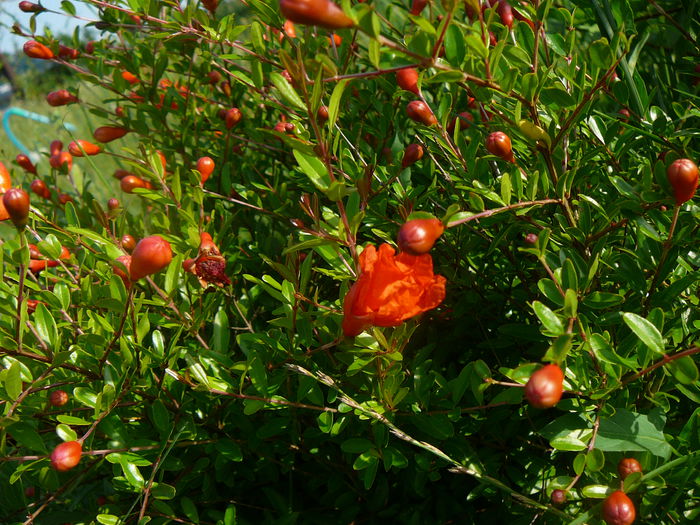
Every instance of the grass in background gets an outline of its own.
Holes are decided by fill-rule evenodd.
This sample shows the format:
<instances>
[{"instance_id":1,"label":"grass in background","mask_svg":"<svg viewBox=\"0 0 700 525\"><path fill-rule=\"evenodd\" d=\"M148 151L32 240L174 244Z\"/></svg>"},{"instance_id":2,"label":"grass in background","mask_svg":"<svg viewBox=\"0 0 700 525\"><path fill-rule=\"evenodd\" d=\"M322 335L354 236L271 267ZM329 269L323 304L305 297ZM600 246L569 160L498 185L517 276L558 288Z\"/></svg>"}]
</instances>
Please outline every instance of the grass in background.
<instances>
[{"instance_id":1,"label":"grass in background","mask_svg":"<svg viewBox=\"0 0 700 525\"><path fill-rule=\"evenodd\" d=\"M33 71L20 76L19 83L23 97L14 96L9 107L18 107L51 118L51 125L16 116L9 118L12 132L30 152L39 154L39 159L35 162L39 177L45 181L56 198L55 186L48 161L50 142L57 139L62 141L66 150L71 140L84 139L93 142L93 130L100 126L120 123L116 120L110 122L91 113L89 108L100 107L110 110L115 108L105 108L100 101L111 99L111 94L87 84L79 84L75 77L50 71L41 72ZM142 213L143 207L140 198L122 193L118 180L112 176L117 168L130 169L128 165L119 159L104 153L92 157L74 158L72 174L76 188L64 174L57 177L58 188L79 202L83 190L89 185L91 194L99 199L104 209L109 198L116 197L128 213ZM35 176L26 172L15 163L15 157L21 152L11 141L0 125L0 159L11 173L13 184L30 192L30 185ZM67 89L80 95L81 103L52 108L46 101L46 94L59 89ZM135 149L138 140L128 135L102 147L108 152L123 154L122 148ZM0 238L5 239L14 234L13 228L0 227ZM76 127L72 132L63 127L63 123L69 123Z\"/></svg>"}]
</instances>

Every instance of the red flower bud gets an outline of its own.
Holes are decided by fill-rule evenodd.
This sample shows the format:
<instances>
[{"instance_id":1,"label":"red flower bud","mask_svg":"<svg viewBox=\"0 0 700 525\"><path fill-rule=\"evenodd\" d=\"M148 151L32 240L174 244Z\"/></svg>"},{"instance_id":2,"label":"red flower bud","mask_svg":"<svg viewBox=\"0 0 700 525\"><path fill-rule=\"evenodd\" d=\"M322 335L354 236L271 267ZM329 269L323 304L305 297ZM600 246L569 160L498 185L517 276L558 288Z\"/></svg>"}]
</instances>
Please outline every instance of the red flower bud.
<instances>
[{"instance_id":1,"label":"red flower bud","mask_svg":"<svg viewBox=\"0 0 700 525\"><path fill-rule=\"evenodd\" d=\"M41 5L37 4L27 1L21 1L18 6L20 10L26 13L39 13L46 10Z\"/></svg>"},{"instance_id":2,"label":"red flower bud","mask_svg":"<svg viewBox=\"0 0 700 525\"><path fill-rule=\"evenodd\" d=\"M52 154L49 160L50 166L55 169L61 169L65 166L66 170L69 171L72 169L72 156L69 152L65 151L59 151L56 153Z\"/></svg>"},{"instance_id":3,"label":"red flower bud","mask_svg":"<svg viewBox=\"0 0 700 525\"><path fill-rule=\"evenodd\" d=\"M331 29L346 28L354 26L353 20L347 16L339 6L329 0L280 0L280 9L284 17L295 23L310 25L314 25Z\"/></svg>"},{"instance_id":4,"label":"red flower bud","mask_svg":"<svg viewBox=\"0 0 700 525\"><path fill-rule=\"evenodd\" d=\"M59 49L58 56L66 60L76 59L80 57L80 52L76 49L63 45L59 45Z\"/></svg>"},{"instance_id":5,"label":"red flower bud","mask_svg":"<svg viewBox=\"0 0 700 525\"><path fill-rule=\"evenodd\" d=\"M225 114L224 118L227 129L231 129L239 123L242 118L242 112L237 108L230 108Z\"/></svg>"},{"instance_id":6,"label":"red flower bud","mask_svg":"<svg viewBox=\"0 0 700 525\"><path fill-rule=\"evenodd\" d=\"M470 113L466 112L462 112L449 123L447 130L450 135L453 135L456 127L457 121L459 119L460 126L460 130L464 130L470 127L471 123L475 119Z\"/></svg>"},{"instance_id":7,"label":"red flower bud","mask_svg":"<svg viewBox=\"0 0 700 525\"><path fill-rule=\"evenodd\" d=\"M125 175L120 181L120 185L122 190L126 193L133 193L133 190L137 188L143 188L150 189L151 186L149 182L137 176L133 175Z\"/></svg>"},{"instance_id":8,"label":"red flower bud","mask_svg":"<svg viewBox=\"0 0 700 525\"><path fill-rule=\"evenodd\" d=\"M132 252L136 245L136 241L135 240L131 235L125 234L125 235L121 237L120 242L121 247L126 251L128 252Z\"/></svg>"},{"instance_id":9,"label":"red flower bud","mask_svg":"<svg viewBox=\"0 0 700 525\"><path fill-rule=\"evenodd\" d=\"M427 104L419 100L409 102L406 109L409 118L415 121L423 124L427 126L434 126L438 121Z\"/></svg>"},{"instance_id":10,"label":"red flower bud","mask_svg":"<svg viewBox=\"0 0 700 525\"><path fill-rule=\"evenodd\" d=\"M84 140L78 140L70 143L68 147L68 151L75 157L81 157L85 155L91 156L99 154L101 151L100 147L88 141Z\"/></svg>"},{"instance_id":11,"label":"red flower bud","mask_svg":"<svg viewBox=\"0 0 700 525\"><path fill-rule=\"evenodd\" d=\"M46 97L48 104L55 107L60 106L66 105L74 103L79 102L79 99L75 96L71 94L68 90L63 89L49 93Z\"/></svg>"},{"instance_id":12,"label":"red flower bud","mask_svg":"<svg viewBox=\"0 0 700 525\"><path fill-rule=\"evenodd\" d=\"M130 275L131 271L131 263L132 257L129 255L122 255L118 257L117 256L116 261L121 264L126 268L126 272L118 265L115 264L113 267L114 274L120 277L124 284L128 289L131 285Z\"/></svg>"},{"instance_id":13,"label":"red flower bud","mask_svg":"<svg viewBox=\"0 0 700 525\"><path fill-rule=\"evenodd\" d=\"M93 137L99 142L103 143L107 143L120 138L127 134L129 130L123 127L113 126L102 126L95 129L93 133Z\"/></svg>"},{"instance_id":14,"label":"red flower bud","mask_svg":"<svg viewBox=\"0 0 700 525\"><path fill-rule=\"evenodd\" d=\"M423 147L419 144L409 144L405 149L402 161L402 168L405 168L413 164L422 158L424 153Z\"/></svg>"},{"instance_id":15,"label":"red flower bud","mask_svg":"<svg viewBox=\"0 0 700 525\"><path fill-rule=\"evenodd\" d=\"M397 71L396 75L397 83L402 89L412 92L419 96L419 91L417 83L418 77L418 71L413 68L408 68Z\"/></svg>"},{"instance_id":16,"label":"red flower bud","mask_svg":"<svg viewBox=\"0 0 700 525\"><path fill-rule=\"evenodd\" d=\"M18 154L16 157L16 161L18 165L28 172L36 175L36 168L27 155L23 154Z\"/></svg>"},{"instance_id":17,"label":"red flower bud","mask_svg":"<svg viewBox=\"0 0 700 525\"><path fill-rule=\"evenodd\" d=\"M121 74L122 78L132 85L136 84L140 82L139 78L137 77L133 74L127 71L123 71Z\"/></svg>"},{"instance_id":18,"label":"red flower bud","mask_svg":"<svg viewBox=\"0 0 700 525\"><path fill-rule=\"evenodd\" d=\"M513 16L512 9L510 5L507 1L503 0L499 0L497 5L496 10L500 17L503 24L511 29L513 25Z\"/></svg>"},{"instance_id":19,"label":"red flower bud","mask_svg":"<svg viewBox=\"0 0 700 525\"><path fill-rule=\"evenodd\" d=\"M23 50L26 55L31 58L42 59L50 59L54 58L54 55L50 48L34 40L31 40L26 42L23 46Z\"/></svg>"},{"instance_id":20,"label":"red flower bud","mask_svg":"<svg viewBox=\"0 0 700 525\"><path fill-rule=\"evenodd\" d=\"M39 179L34 179L30 185L30 190L36 194L36 195L45 199L49 199L51 194L49 189L43 181Z\"/></svg>"}]
</instances>

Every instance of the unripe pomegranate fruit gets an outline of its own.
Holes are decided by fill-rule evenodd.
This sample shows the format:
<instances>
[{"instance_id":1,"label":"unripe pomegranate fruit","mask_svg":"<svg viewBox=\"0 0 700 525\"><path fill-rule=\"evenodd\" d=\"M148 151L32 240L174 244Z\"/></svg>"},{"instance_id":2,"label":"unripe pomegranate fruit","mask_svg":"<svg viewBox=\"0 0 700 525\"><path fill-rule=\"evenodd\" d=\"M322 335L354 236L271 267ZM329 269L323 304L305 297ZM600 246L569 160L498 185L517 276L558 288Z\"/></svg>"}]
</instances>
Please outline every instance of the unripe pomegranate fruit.
<instances>
[{"instance_id":1,"label":"unripe pomegranate fruit","mask_svg":"<svg viewBox=\"0 0 700 525\"><path fill-rule=\"evenodd\" d=\"M553 491L551 495L550 500L553 505L558 506L563 505L566 501L567 497L567 493L563 490L558 489Z\"/></svg>"},{"instance_id":2,"label":"unripe pomegranate fruit","mask_svg":"<svg viewBox=\"0 0 700 525\"><path fill-rule=\"evenodd\" d=\"M209 83L214 85L221 81L221 75L219 71L213 70L209 72L207 76L208 76Z\"/></svg>"},{"instance_id":3,"label":"unripe pomegranate fruit","mask_svg":"<svg viewBox=\"0 0 700 525\"><path fill-rule=\"evenodd\" d=\"M201 184L205 183L213 172L215 167L214 160L207 156L205 156L198 159L196 166L197 171L199 171L201 176Z\"/></svg>"},{"instance_id":4,"label":"unripe pomegranate fruit","mask_svg":"<svg viewBox=\"0 0 700 525\"><path fill-rule=\"evenodd\" d=\"M423 124L427 126L434 126L438 121L429 107L425 102L418 100L409 102L406 109L409 118L415 121Z\"/></svg>"},{"instance_id":5,"label":"unripe pomegranate fruit","mask_svg":"<svg viewBox=\"0 0 700 525\"><path fill-rule=\"evenodd\" d=\"M52 406L59 407L63 406L68 402L69 398L68 393L61 389L57 389L52 391L49 396L49 402Z\"/></svg>"},{"instance_id":6,"label":"unripe pomegranate fruit","mask_svg":"<svg viewBox=\"0 0 700 525\"><path fill-rule=\"evenodd\" d=\"M66 471L72 469L79 463L82 452L82 446L80 442L76 441L70 441L62 443L55 447L50 457L51 461L51 466L58 471Z\"/></svg>"},{"instance_id":7,"label":"unripe pomegranate fruit","mask_svg":"<svg viewBox=\"0 0 700 525\"><path fill-rule=\"evenodd\" d=\"M513 155L511 141L508 135L500 131L490 133L486 140L486 147L489 152L509 162L516 162Z\"/></svg>"},{"instance_id":8,"label":"unripe pomegranate fruit","mask_svg":"<svg viewBox=\"0 0 700 525\"><path fill-rule=\"evenodd\" d=\"M26 171L35 175L37 174L36 168L27 155L23 154L18 154L16 157L16 163Z\"/></svg>"},{"instance_id":9,"label":"unripe pomegranate fruit","mask_svg":"<svg viewBox=\"0 0 700 525\"><path fill-rule=\"evenodd\" d=\"M231 129L232 128L239 123L242 118L242 112L237 108L232 108L227 110L224 118L227 129Z\"/></svg>"},{"instance_id":10,"label":"unripe pomegranate fruit","mask_svg":"<svg viewBox=\"0 0 700 525\"><path fill-rule=\"evenodd\" d=\"M124 234L120 240L120 244L123 249L128 252L132 252L136 245L135 239L129 234Z\"/></svg>"},{"instance_id":11,"label":"unripe pomegranate fruit","mask_svg":"<svg viewBox=\"0 0 700 525\"><path fill-rule=\"evenodd\" d=\"M524 239L525 243L530 245L534 245L537 243L538 239L538 235L534 233L530 233L526 234Z\"/></svg>"},{"instance_id":12,"label":"unripe pomegranate fruit","mask_svg":"<svg viewBox=\"0 0 700 525\"><path fill-rule=\"evenodd\" d=\"M36 195L45 199L49 199L51 195L51 192L43 181L39 179L34 179L30 185L30 190L36 194Z\"/></svg>"},{"instance_id":13,"label":"unripe pomegranate fruit","mask_svg":"<svg viewBox=\"0 0 700 525\"><path fill-rule=\"evenodd\" d=\"M50 48L34 40L28 40L23 46L23 50L26 55L31 58L42 59L50 59L54 58L54 55Z\"/></svg>"},{"instance_id":14,"label":"unripe pomegranate fruit","mask_svg":"<svg viewBox=\"0 0 700 525\"><path fill-rule=\"evenodd\" d=\"M441 236L444 231L444 224L438 219L432 218L430 219L416 219L408 221L400 227L397 237L397 243L400 250L411 255L421 255L429 252L437 239Z\"/></svg>"},{"instance_id":15,"label":"unripe pomegranate fruit","mask_svg":"<svg viewBox=\"0 0 700 525\"><path fill-rule=\"evenodd\" d=\"M698 185L698 168L696 164L689 159L683 158L675 161L668 167L667 172L668 180L673 190L677 206L682 204L693 198Z\"/></svg>"},{"instance_id":16,"label":"unripe pomegranate fruit","mask_svg":"<svg viewBox=\"0 0 700 525\"><path fill-rule=\"evenodd\" d=\"M124 169L118 169L114 171L113 177L119 180L120 180L127 176L132 175L134 174Z\"/></svg>"},{"instance_id":17,"label":"unripe pomegranate fruit","mask_svg":"<svg viewBox=\"0 0 700 525\"><path fill-rule=\"evenodd\" d=\"M428 4L428 0L413 0L412 3L410 13L411 15L418 16Z\"/></svg>"},{"instance_id":18,"label":"unripe pomegranate fruit","mask_svg":"<svg viewBox=\"0 0 700 525\"><path fill-rule=\"evenodd\" d=\"M423 147L419 144L409 144L405 149L404 154L402 160L402 168L405 168L413 164L422 158L424 153Z\"/></svg>"},{"instance_id":19,"label":"unripe pomegranate fruit","mask_svg":"<svg viewBox=\"0 0 700 525\"><path fill-rule=\"evenodd\" d=\"M79 98L71 94L68 90L63 89L58 91L50 92L46 97L47 103L51 106L55 107L62 106L70 104L79 102Z\"/></svg>"},{"instance_id":20,"label":"unripe pomegranate fruit","mask_svg":"<svg viewBox=\"0 0 700 525\"><path fill-rule=\"evenodd\" d=\"M352 27L354 24L353 20L347 16L339 6L329 0L280 0L280 9L284 17L295 23L318 26L333 29Z\"/></svg>"},{"instance_id":21,"label":"unripe pomegranate fruit","mask_svg":"<svg viewBox=\"0 0 700 525\"><path fill-rule=\"evenodd\" d=\"M172 258L172 252L170 244L165 240L158 236L150 236L139 241L132 254L130 273L131 280L135 281L158 272L168 266Z\"/></svg>"},{"instance_id":22,"label":"unripe pomegranate fruit","mask_svg":"<svg viewBox=\"0 0 700 525\"><path fill-rule=\"evenodd\" d=\"M559 366L555 364L549 364L534 372L529 379L525 387L525 396L531 405L537 408L549 408L555 406L559 401L562 395L564 374Z\"/></svg>"},{"instance_id":23,"label":"unripe pomegranate fruit","mask_svg":"<svg viewBox=\"0 0 700 525\"><path fill-rule=\"evenodd\" d=\"M622 458L618 464L617 469L621 479L624 480L628 476L633 473L638 472L642 473L642 468L640 462L633 458Z\"/></svg>"},{"instance_id":24,"label":"unripe pomegranate fruit","mask_svg":"<svg viewBox=\"0 0 700 525\"><path fill-rule=\"evenodd\" d=\"M419 95L419 91L417 83L418 79L418 71L413 68L408 68L397 71L396 75L397 83L402 89L413 92L414 94Z\"/></svg>"},{"instance_id":25,"label":"unripe pomegranate fruit","mask_svg":"<svg viewBox=\"0 0 700 525\"><path fill-rule=\"evenodd\" d=\"M115 210L119 208L120 204L119 200L115 198L110 198L107 203L107 206L109 210Z\"/></svg>"},{"instance_id":26,"label":"unripe pomegranate fruit","mask_svg":"<svg viewBox=\"0 0 700 525\"><path fill-rule=\"evenodd\" d=\"M120 138L127 134L129 130L123 127L115 126L101 126L94 130L93 137L99 142L103 143L107 143Z\"/></svg>"},{"instance_id":27,"label":"unripe pomegranate fruit","mask_svg":"<svg viewBox=\"0 0 700 525\"><path fill-rule=\"evenodd\" d=\"M21 230L27 225L30 205L30 198L26 191L20 188L11 188L5 192L2 199L5 210L16 227Z\"/></svg>"},{"instance_id":28,"label":"unripe pomegranate fruit","mask_svg":"<svg viewBox=\"0 0 700 525\"><path fill-rule=\"evenodd\" d=\"M84 140L79 140L69 143L68 149L69 153L76 157L82 157L86 155L90 156L99 154L101 151L100 147L88 141Z\"/></svg>"},{"instance_id":29,"label":"unripe pomegranate fruit","mask_svg":"<svg viewBox=\"0 0 700 525\"><path fill-rule=\"evenodd\" d=\"M609 525L629 525L633 523L636 517L636 511L633 503L627 495L622 491L619 490L612 493L604 502L602 508L602 516L605 522Z\"/></svg>"}]
</instances>

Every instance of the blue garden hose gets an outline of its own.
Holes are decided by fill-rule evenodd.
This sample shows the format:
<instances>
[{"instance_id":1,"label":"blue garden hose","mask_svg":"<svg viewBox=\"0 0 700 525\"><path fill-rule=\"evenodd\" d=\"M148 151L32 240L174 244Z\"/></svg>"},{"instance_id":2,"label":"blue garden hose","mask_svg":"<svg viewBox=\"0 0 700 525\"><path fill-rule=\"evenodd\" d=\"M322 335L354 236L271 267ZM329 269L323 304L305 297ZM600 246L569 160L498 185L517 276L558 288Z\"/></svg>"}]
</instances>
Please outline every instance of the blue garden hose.
<instances>
[{"instance_id":1,"label":"blue garden hose","mask_svg":"<svg viewBox=\"0 0 700 525\"><path fill-rule=\"evenodd\" d=\"M6 134L10 140L16 147L18 149L28 156L32 157L36 157L36 155L31 153L14 134L11 129L9 120L11 116L17 116L33 120L45 124L51 124L52 120L48 117L21 108L11 107L4 111L2 119L2 125ZM71 132L76 130L75 126L69 123L64 123L61 125Z\"/></svg>"}]
</instances>

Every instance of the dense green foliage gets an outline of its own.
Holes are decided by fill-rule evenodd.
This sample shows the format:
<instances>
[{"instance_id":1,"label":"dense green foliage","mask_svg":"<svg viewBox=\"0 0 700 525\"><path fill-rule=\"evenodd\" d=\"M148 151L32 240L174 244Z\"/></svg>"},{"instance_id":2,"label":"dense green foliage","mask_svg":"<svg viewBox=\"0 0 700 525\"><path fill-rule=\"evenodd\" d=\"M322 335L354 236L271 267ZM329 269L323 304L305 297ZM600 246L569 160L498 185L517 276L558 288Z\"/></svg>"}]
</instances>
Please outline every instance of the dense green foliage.
<instances>
[{"instance_id":1,"label":"dense green foliage","mask_svg":"<svg viewBox=\"0 0 700 525\"><path fill-rule=\"evenodd\" d=\"M64 245L72 255L57 266L22 278L30 253L9 221L2 224L0 307L0 447L0 522L45 524L284 523L601 523L600 502L621 485L616 466L622 457L636 457L644 470L623 481L641 523L666 524L697 521L700 516L700 388L698 380L698 205L691 200L676 207L665 170L678 157L698 161L698 3L663 0L543 0L511 2L522 18L507 28L493 7L477 16L479 2L434 1L413 17L405 0L342 1L358 28L338 30L335 42L327 30L296 24L294 37L285 35L277 1L249 0L236 12L226 3L212 14L196 1L88 1L101 9L92 53L77 39L60 43L80 49L82 56L64 63L74 74L78 94L99 85L104 99L69 106L68 114L87 109L99 125L125 126L131 133L102 147L124 168L153 184L128 195L88 157L76 158L72 177L48 167L48 153L38 164L39 177L75 200L64 204L32 195L33 211L25 238L54 260ZM342 334L343 298L357 277L359 252L369 244L394 243L398 227L409 218L438 216L448 227L431 252L436 273L447 278L447 296L439 307L394 328L373 327L353 339ZM166 269L127 288L113 269L124 233L139 238L158 235L170 242L175 256ZM556 407L543 410L528 406L521 387L543 362L556 362L565 372L564 395ZM197 257L201 231L210 233L225 259L230 285L214 286L182 270L184 260ZM436 126L417 124L406 116L406 105L418 96L397 87L395 67L418 68L420 92L439 120ZM82 462L64 473L51 469L48 456L59 442L84 438ZM514 164L486 151L486 136L502 130L513 140ZM412 142L424 146L424 158L403 170L402 151ZM6 158L13 184L27 189L34 178ZM203 187L194 163L205 154L217 165ZM68 405L49 407L48 394L60 388L69 393ZM229 127L219 113L235 107L243 113L240 122ZM549 503L553 489L568 489L567 502L557 508ZM122 206L108 212L103 180ZM58 41L35 34L34 38L58 52ZM328 106L329 120L318 117L319 106ZM123 70L140 79L130 85Z\"/></svg>"}]
</instances>

